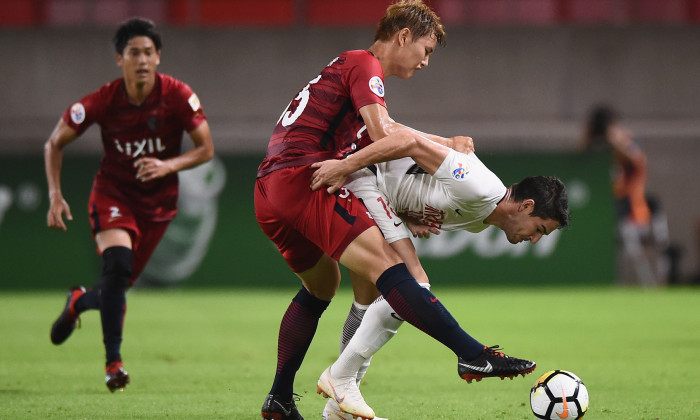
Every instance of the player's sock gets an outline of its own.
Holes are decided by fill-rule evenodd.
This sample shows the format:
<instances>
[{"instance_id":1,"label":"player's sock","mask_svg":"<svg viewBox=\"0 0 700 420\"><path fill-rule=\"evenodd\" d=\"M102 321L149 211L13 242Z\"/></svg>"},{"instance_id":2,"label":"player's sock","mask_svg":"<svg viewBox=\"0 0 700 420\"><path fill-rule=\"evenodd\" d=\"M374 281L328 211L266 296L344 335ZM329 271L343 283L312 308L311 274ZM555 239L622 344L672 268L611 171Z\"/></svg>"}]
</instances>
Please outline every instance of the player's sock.
<instances>
[{"instance_id":1,"label":"player's sock","mask_svg":"<svg viewBox=\"0 0 700 420\"><path fill-rule=\"evenodd\" d=\"M77 299L74 305L75 310L79 313L81 313L87 310L95 309L99 309L100 305L100 291L102 286L102 282L100 281L91 288L86 291L87 292Z\"/></svg>"},{"instance_id":2,"label":"player's sock","mask_svg":"<svg viewBox=\"0 0 700 420\"><path fill-rule=\"evenodd\" d=\"M120 350L122 339L123 323L126 311L126 292L130 279L132 271L133 251L126 247L116 246L105 249L103 253L103 270L100 294L100 311L107 364L121 359Z\"/></svg>"},{"instance_id":3,"label":"player's sock","mask_svg":"<svg viewBox=\"0 0 700 420\"><path fill-rule=\"evenodd\" d=\"M293 384L295 376L302 362L317 329L318 321L330 302L314 297L303 286L292 301L283 317L279 331L278 344L278 363L275 377L270 394L278 395L284 400L291 400L293 393Z\"/></svg>"},{"instance_id":4,"label":"player's sock","mask_svg":"<svg viewBox=\"0 0 700 420\"><path fill-rule=\"evenodd\" d=\"M411 275L405 265L401 263L391 267L381 274L376 283L377 287L390 305L401 318L423 331L449 348L458 356L466 360L474 360L483 350L485 346L466 333L448 311L431 292L421 287Z\"/></svg>"},{"instance_id":5,"label":"player's sock","mask_svg":"<svg viewBox=\"0 0 700 420\"><path fill-rule=\"evenodd\" d=\"M396 334L398 328L403 324L403 320L396 314L384 297L380 296L370 305L365 314L361 324L348 344L331 368L334 376L338 377L355 376L358 382L363 378L370 364L372 356ZM429 289L430 283L420 283L421 287Z\"/></svg>"},{"instance_id":6,"label":"player's sock","mask_svg":"<svg viewBox=\"0 0 700 420\"><path fill-rule=\"evenodd\" d=\"M342 353L349 342L355 334L361 323L366 312L370 305L363 305L353 300L353 303L347 317L342 331L340 343L340 353Z\"/></svg>"}]
</instances>

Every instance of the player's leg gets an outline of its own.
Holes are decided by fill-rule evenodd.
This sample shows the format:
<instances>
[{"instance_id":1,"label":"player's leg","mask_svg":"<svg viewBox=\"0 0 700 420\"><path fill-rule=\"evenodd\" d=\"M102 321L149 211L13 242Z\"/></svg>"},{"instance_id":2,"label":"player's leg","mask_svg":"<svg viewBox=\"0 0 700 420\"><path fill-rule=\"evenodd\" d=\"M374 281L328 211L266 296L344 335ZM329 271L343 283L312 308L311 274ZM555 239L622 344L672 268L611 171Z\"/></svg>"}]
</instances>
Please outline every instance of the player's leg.
<instances>
[{"instance_id":1,"label":"player's leg","mask_svg":"<svg viewBox=\"0 0 700 420\"><path fill-rule=\"evenodd\" d=\"M125 229L114 228L98 232L95 236L98 247L102 252L103 266L99 297L100 314L106 358L106 384L111 393L118 389L123 389L130 380L128 374L124 371L121 356L121 348L124 320L126 312L126 291L130 284L133 266L133 256L131 236Z\"/></svg>"},{"instance_id":2,"label":"player's leg","mask_svg":"<svg viewBox=\"0 0 700 420\"><path fill-rule=\"evenodd\" d=\"M334 384L349 384L354 382L359 387L371 362L373 355L395 335L399 327L403 324L403 320L395 312L381 295L368 307L360 324L351 339L341 351L339 358L332 364L325 374L325 379ZM332 414L342 411L339 406L334 400L330 400L323 411L328 413L327 417L333 418ZM422 287L430 288L429 283L420 283ZM353 392L361 394L359 389ZM338 418L344 418L340 414Z\"/></svg>"},{"instance_id":3,"label":"player's leg","mask_svg":"<svg viewBox=\"0 0 700 420\"><path fill-rule=\"evenodd\" d=\"M335 378L352 377L356 379L358 385L363 378L370 364L372 356L396 334L403 321L381 295L367 308L361 323L350 340L346 344L339 357L333 364L330 370ZM422 287L429 289L430 283L421 283Z\"/></svg>"},{"instance_id":4,"label":"player's leg","mask_svg":"<svg viewBox=\"0 0 700 420\"><path fill-rule=\"evenodd\" d=\"M418 283L429 283L428 278L416 254L414 246L410 239L410 233L403 221L393 208L388 197L377 186L377 168L371 167L357 172L348 177L347 188L361 200L371 215L386 240L398 254ZM341 354L349 340L357 329L358 309L357 302L368 304L375 301L378 296L378 292L373 284L350 271L350 275L355 295L355 303L351 309L344 327L341 342ZM346 376L358 374L358 383L362 378L368 366L371 355L363 358L359 355L352 356L349 352L344 355L347 363L344 370L338 363L332 370ZM379 328L375 333L369 332L366 337L374 337L378 340L386 336L385 331L395 331L395 324L398 319L389 317L393 311L387 303L384 311L376 309L370 312L370 317L387 317L385 327L381 319L372 320L371 324ZM371 338L371 343L360 343L356 340L357 347L378 349L382 344ZM358 357L365 361L355 369L349 359L359 360ZM407 160L406 164L413 164L412 160ZM405 173L406 167L399 171ZM396 166L402 166L399 161Z\"/></svg>"},{"instance_id":5,"label":"player's leg","mask_svg":"<svg viewBox=\"0 0 700 420\"><path fill-rule=\"evenodd\" d=\"M337 362L339 365L344 364L346 369L357 369L356 376L359 384L369 366L372 355L391 339L396 333L403 321L390 306L382 296L374 301L365 314L361 331L352 338L353 344L348 352L343 356ZM411 274L421 286L430 290L429 280L417 256L414 245L407 236L399 235L391 235L390 245L399 255L406 265ZM355 363L349 362L358 355L361 357ZM341 374L350 372L341 369ZM385 230L382 231L386 238Z\"/></svg>"},{"instance_id":6,"label":"player's leg","mask_svg":"<svg viewBox=\"0 0 700 420\"><path fill-rule=\"evenodd\" d=\"M277 368L273 384L261 410L263 419L302 419L297 409L294 400L293 388L295 376L302 363L315 334L320 317L328 306L340 283L340 273L337 262L324 254L312 268L296 274L302 279L303 286L293 299L282 319L278 339L278 353Z\"/></svg>"},{"instance_id":7,"label":"player's leg","mask_svg":"<svg viewBox=\"0 0 700 420\"><path fill-rule=\"evenodd\" d=\"M361 200L374 221L380 229L385 238L389 236L392 240L400 238L408 238L409 233L403 223L390 204L389 200L377 186L377 168L373 166L358 171L348 176L345 187ZM370 304L381 295L374 284L349 270L349 277L353 286L354 300L343 327L340 342L340 355L344 352L347 344L355 334ZM365 360L367 365L361 368L364 373L369 365L369 360ZM358 378L358 385L362 377Z\"/></svg>"},{"instance_id":8,"label":"player's leg","mask_svg":"<svg viewBox=\"0 0 700 420\"><path fill-rule=\"evenodd\" d=\"M300 277L304 285L291 302L282 319L278 337L277 367L274 382L261 410L263 419L301 419L295 403L293 388L295 375L302 363L307 350L313 338L320 318L337 290L340 280L340 273L337 261L331 258L314 242L308 239L301 231L318 226L324 228L323 216L333 204L327 202L331 197L326 194L319 199L312 199L308 171L303 168L285 168L257 180L254 194L256 218L262 230L275 244L292 271Z\"/></svg>"},{"instance_id":9,"label":"player's leg","mask_svg":"<svg viewBox=\"0 0 700 420\"><path fill-rule=\"evenodd\" d=\"M419 285L394 250L383 239L378 229L374 230L370 229L358 236L345 250L340 259L341 263L362 276L373 280L384 297L400 317L435 338L465 360L471 360L484 350L484 346L461 329L457 322L433 294Z\"/></svg>"},{"instance_id":10,"label":"player's leg","mask_svg":"<svg viewBox=\"0 0 700 420\"><path fill-rule=\"evenodd\" d=\"M82 286L74 286L69 290L67 302L63 311L56 320L52 326L51 333L51 339L54 344L61 344L68 338L79 323L79 317L81 313L87 310L100 309L102 300L102 292L104 285L106 267L109 265L108 274L114 270L116 261L123 259L116 254L131 254L131 240L125 239L120 246L129 249L118 251L111 250L107 252L107 257L102 251L103 268L103 272L100 280L87 290ZM127 255L125 258L132 258ZM113 278L110 273L109 277Z\"/></svg>"},{"instance_id":11,"label":"player's leg","mask_svg":"<svg viewBox=\"0 0 700 420\"><path fill-rule=\"evenodd\" d=\"M512 377L529 373L535 369L535 363L527 360L510 357L497 350L497 346L486 347L467 334L447 310L431 292L423 288L413 279L405 265L401 263L389 267L377 277L373 277L376 273L376 267L382 267L386 260L382 256L382 249L377 246L377 241L371 237L371 232L368 230L353 241L341 257L341 263L348 264L349 268L370 278L376 278L376 286L390 305L400 317L425 332L451 349L459 357L458 372L462 378L468 381L474 379L479 380L485 377ZM383 252L393 252L386 244Z\"/></svg>"},{"instance_id":12,"label":"player's leg","mask_svg":"<svg viewBox=\"0 0 700 420\"><path fill-rule=\"evenodd\" d=\"M379 292L371 282L356 275L350 270L349 275L352 285L354 294L354 298L341 333L339 349L339 355L343 354L349 341L352 339L360 325L370 303L379 296ZM333 398L329 398L322 414L323 420L342 420L346 419L355 420L353 416L343 412L337 403ZM366 363L366 367L362 366L357 369L364 373L369 365L370 359L364 359ZM356 378L357 371L353 373L353 378L359 388L361 378Z\"/></svg>"},{"instance_id":13,"label":"player's leg","mask_svg":"<svg viewBox=\"0 0 700 420\"><path fill-rule=\"evenodd\" d=\"M342 329L339 346L339 354L342 354L348 343L352 339L360 325L369 306L380 294L374 285L366 279L360 277L350 270L348 270L349 277L351 282L354 294L354 298Z\"/></svg>"}]
</instances>

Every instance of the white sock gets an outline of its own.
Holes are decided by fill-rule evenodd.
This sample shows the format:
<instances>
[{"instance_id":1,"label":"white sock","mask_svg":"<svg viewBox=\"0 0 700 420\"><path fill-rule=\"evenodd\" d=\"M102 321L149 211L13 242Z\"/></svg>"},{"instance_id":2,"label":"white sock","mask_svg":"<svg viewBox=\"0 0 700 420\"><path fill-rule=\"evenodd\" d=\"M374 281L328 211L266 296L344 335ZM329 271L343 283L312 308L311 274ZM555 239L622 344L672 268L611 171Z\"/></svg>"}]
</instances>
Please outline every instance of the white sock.
<instances>
[{"instance_id":1,"label":"white sock","mask_svg":"<svg viewBox=\"0 0 700 420\"><path fill-rule=\"evenodd\" d=\"M373 355L394 336L404 321L399 318L383 297L379 297L367 310L359 327L337 360L331 367L333 377L345 377L352 376L356 378L358 382L363 378ZM429 289L431 284L421 282L422 287Z\"/></svg>"},{"instance_id":2,"label":"white sock","mask_svg":"<svg viewBox=\"0 0 700 420\"><path fill-rule=\"evenodd\" d=\"M340 340L340 353L342 353L347 344L354 335L356 331L359 327L364 316L367 310L370 305L364 305L354 301L346 319L342 332Z\"/></svg>"}]
</instances>

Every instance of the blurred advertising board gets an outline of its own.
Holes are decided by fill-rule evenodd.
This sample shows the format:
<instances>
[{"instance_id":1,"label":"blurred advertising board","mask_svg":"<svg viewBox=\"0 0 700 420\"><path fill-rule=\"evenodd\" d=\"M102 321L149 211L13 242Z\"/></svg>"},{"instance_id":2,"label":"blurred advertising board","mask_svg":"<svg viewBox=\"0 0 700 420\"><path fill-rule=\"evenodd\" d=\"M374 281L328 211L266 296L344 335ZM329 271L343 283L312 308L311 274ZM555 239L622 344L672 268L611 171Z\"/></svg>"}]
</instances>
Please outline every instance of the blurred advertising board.
<instances>
[{"instance_id":1,"label":"blurred advertising board","mask_svg":"<svg viewBox=\"0 0 700 420\"><path fill-rule=\"evenodd\" d=\"M434 284L475 286L588 285L614 283L616 254L614 205L610 184L610 163L608 157L568 153L534 154L529 153L499 154L484 153L479 156L508 186L529 175L553 175L562 179L567 186L572 217L570 227L550 234L535 245L527 243L511 245L500 230L491 227L479 234L449 231L415 243L429 277ZM180 210L139 282L143 285L192 288L203 287L298 287L299 281L289 270L272 243L261 232L254 218L253 188L257 166L262 156L220 156L206 166L182 173ZM92 180L99 163L97 156L65 156L62 177L63 192L74 216L66 232L46 228L48 197L42 157L37 156L0 157L0 289L63 289L79 284L89 286L98 280L101 269L87 218L87 201Z\"/></svg>"}]
</instances>

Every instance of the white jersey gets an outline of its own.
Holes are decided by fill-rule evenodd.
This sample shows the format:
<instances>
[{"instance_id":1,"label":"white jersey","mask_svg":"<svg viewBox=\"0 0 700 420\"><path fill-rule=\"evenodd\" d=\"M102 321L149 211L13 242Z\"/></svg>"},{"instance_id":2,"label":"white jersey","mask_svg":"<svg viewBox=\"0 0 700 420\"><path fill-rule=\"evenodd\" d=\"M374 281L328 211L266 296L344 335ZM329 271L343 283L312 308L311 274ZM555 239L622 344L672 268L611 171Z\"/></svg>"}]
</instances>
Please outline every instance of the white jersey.
<instances>
[{"instance_id":1,"label":"white jersey","mask_svg":"<svg viewBox=\"0 0 700 420\"><path fill-rule=\"evenodd\" d=\"M397 213L405 213L427 225L443 230L465 230L476 233L485 229L489 226L483 222L493 211L506 193L507 189L500 179L482 163L474 153L465 154L451 150L434 175L430 175L418 167L412 159L405 158L383 163L377 165L376 186L370 171L365 169L353 175L346 187L363 200L375 221L382 231L388 242L410 237L410 233L393 211Z\"/></svg>"}]
</instances>

